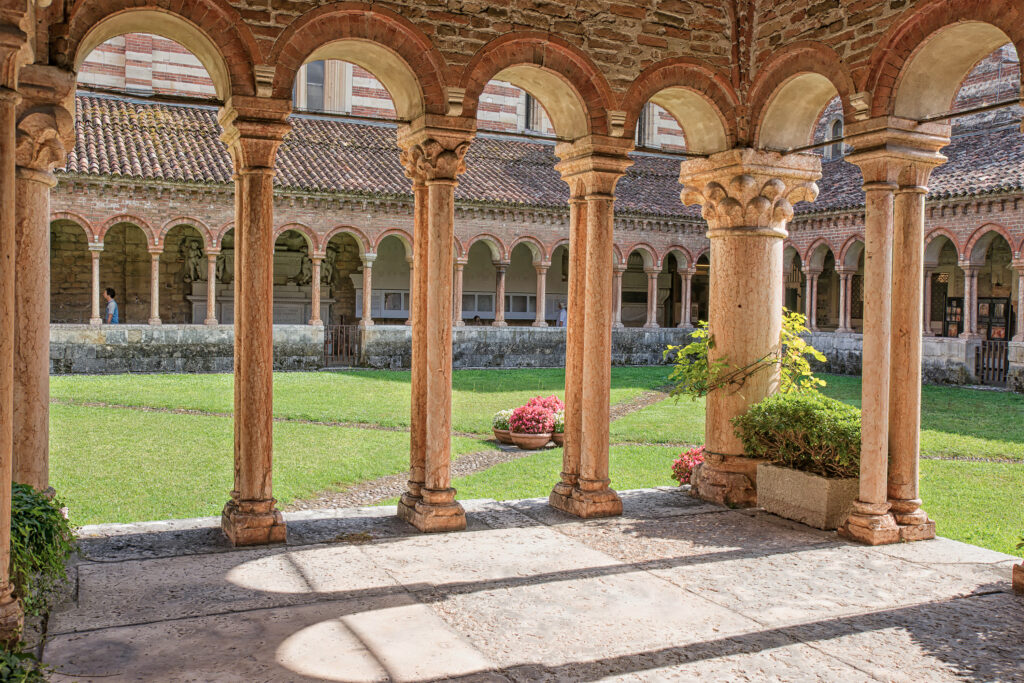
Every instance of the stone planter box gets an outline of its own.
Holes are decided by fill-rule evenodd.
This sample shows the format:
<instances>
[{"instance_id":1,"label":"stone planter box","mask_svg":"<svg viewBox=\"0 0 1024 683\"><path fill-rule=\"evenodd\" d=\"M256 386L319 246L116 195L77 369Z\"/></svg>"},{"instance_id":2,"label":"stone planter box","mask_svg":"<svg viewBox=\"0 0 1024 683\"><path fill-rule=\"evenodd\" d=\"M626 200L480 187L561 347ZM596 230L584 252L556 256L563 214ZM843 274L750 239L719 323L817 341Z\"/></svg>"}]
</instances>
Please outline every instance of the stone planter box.
<instances>
[{"instance_id":1,"label":"stone planter box","mask_svg":"<svg viewBox=\"0 0 1024 683\"><path fill-rule=\"evenodd\" d=\"M840 479L831 479L787 468L762 463L757 465L757 504L769 512L784 518L794 520L816 528L830 530L838 528L845 520L859 492L859 482L858 478Z\"/></svg>"},{"instance_id":2,"label":"stone planter box","mask_svg":"<svg viewBox=\"0 0 1024 683\"><path fill-rule=\"evenodd\" d=\"M547 445L551 440L551 433L535 434L529 434L510 432L512 440L516 446L524 450L531 450L540 449Z\"/></svg>"}]
</instances>

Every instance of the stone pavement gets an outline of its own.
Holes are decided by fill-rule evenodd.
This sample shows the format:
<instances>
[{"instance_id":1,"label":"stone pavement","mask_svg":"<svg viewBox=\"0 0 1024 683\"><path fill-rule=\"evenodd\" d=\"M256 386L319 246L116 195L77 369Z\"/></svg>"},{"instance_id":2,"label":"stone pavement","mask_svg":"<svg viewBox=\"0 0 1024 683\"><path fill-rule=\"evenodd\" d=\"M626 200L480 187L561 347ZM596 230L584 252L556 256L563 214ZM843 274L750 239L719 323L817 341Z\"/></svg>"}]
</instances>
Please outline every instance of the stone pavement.
<instances>
[{"instance_id":1,"label":"stone pavement","mask_svg":"<svg viewBox=\"0 0 1024 683\"><path fill-rule=\"evenodd\" d=\"M44 660L58 671L56 681L280 681L729 680L873 681L1024 680L1024 599L1009 592L1012 557L945 539L885 547L866 547L756 511L736 511L702 503L676 489L626 491L622 518L581 521L549 509L545 500L465 501L470 527L462 533L423 536L395 518L392 507L288 513L289 545L232 551L225 543L214 519L87 527L74 600L52 615Z\"/></svg>"}]
</instances>

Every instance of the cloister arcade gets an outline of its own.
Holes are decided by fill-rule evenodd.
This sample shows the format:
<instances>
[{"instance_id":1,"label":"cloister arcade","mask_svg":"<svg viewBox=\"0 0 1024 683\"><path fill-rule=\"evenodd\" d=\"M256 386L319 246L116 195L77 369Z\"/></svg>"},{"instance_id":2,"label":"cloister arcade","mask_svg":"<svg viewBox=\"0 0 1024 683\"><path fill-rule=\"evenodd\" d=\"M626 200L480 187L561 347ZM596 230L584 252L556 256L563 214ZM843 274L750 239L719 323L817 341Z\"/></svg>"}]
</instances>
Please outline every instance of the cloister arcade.
<instances>
[{"instance_id":1,"label":"cloister arcade","mask_svg":"<svg viewBox=\"0 0 1024 683\"><path fill-rule=\"evenodd\" d=\"M234 545L281 542L286 532L272 489L272 327L274 315L275 242L291 239L275 221L275 158L288 131L293 80L302 63L325 58L349 61L372 73L390 92L400 124L397 149L414 195L412 241L397 239L411 259L412 383L409 485L398 514L424 532L463 529L466 516L450 485L452 324L458 258L494 269L498 304L508 263L523 253L488 240L456 242L455 194L475 132L481 91L491 79L506 81L529 92L545 107L557 140L557 170L569 187L565 448L561 474L552 472L551 506L584 518L620 514L623 506L608 477L610 352L618 263L623 285L645 274L649 292L658 291L667 256L637 244L617 254L614 237L616 186L631 165L634 131L644 103L654 101L675 117L684 133L690 158L681 162L682 202L701 207L710 242L707 317L716 342L712 358L758 368L741 387L712 392L707 401L706 461L693 488L704 499L739 506L753 504L757 474L731 429L730 419L775 390L779 373L771 360L780 335L785 241L795 204L816 200L822 160L805 150L821 113L836 95L841 99L850 162L860 167L864 180L862 457L859 497L842 533L871 545L929 538L936 532L918 497L918 466L925 205L929 177L950 137L946 116L962 80L976 62L1007 42L1024 49L1024 39L1015 2L919 2L900 10L879 2L880 18L838 35L812 17L794 20L794 38L731 28L723 12L706 45L666 33L640 42L635 31L612 38L610 51L584 39L569 41L523 13L524 30L481 16L474 41L427 29L422 15L355 3L328 4L259 24L216 0L175 3L84 0L74 4L6 6L0 36L0 244L6 245L0 270L0 493L0 549L9 548L9 477L44 488L47 483L48 292L37 283L49 281L49 191L71 145L74 71L92 49L114 35L145 30L175 40L197 55L214 82L235 184L233 232L233 321L235 333L234 487L223 513L223 529ZM836 250L817 248L801 253L812 315L833 296L821 278ZM957 252L970 291L986 254L1003 259L991 238L981 235ZM305 235L313 297L328 243ZM360 242L364 278L376 271L374 255L396 248L394 236L380 236L371 252ZM15 630L21 613L8 585L2 605L5 633ZM104 226L99 268L103 273L108 233L130 241L123 218ZM212 250L228 243L223 228L205 251L209 271L217 269ZM155 250L149 266L156 293L162 260ZM166 237L137 224L156 250ZM602 20L602 10L586 9L584 19ZM627 45L642 58L621 59ZM726 66L734 44L742 57Z\"/></svg>"}]
</instances>

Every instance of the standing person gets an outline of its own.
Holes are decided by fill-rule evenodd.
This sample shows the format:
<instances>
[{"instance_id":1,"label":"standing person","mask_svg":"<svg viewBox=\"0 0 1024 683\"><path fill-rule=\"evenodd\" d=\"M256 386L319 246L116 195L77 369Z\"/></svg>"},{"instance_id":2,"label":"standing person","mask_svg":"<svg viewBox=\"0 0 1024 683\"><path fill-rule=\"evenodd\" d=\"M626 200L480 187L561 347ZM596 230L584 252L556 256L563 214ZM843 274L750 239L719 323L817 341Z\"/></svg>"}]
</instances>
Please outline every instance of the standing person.
<instances>
[{"instance_id":1,"label":"standing person","mask_svg":"<svg viewBox=\"0 0 1024 683\"><path fill-rule=\"evenodd\" d=\"M567 322L567 313L564 302L559 302L558 306L557 323L556 323L558 327L565 327Z\"/></svg>"},{"instance_id":2,"label":"standing person","mask_svg":"<svg viewBox=\"0 0 1024 683\"><path fill-rule=\"evenodd\" d=\"M105 324L119 324L119 319L118 306L115 298L116 294L115 290L108 286L104 291L104 298L107 302L106 307L106 313Z\"/></svg>"}]
</instances>

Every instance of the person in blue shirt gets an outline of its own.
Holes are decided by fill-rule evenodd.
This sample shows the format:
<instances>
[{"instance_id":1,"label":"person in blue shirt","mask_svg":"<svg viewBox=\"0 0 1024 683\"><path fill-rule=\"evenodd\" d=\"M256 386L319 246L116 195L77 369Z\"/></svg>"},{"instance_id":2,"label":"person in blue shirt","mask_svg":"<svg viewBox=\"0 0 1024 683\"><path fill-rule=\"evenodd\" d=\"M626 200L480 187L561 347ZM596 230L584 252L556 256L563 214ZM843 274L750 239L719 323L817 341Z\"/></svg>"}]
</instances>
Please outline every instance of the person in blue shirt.
<instances>
[{"instance_id":1,"label":"person in blue shirt","mask_svg":"<svg viewBox=\"0 0 1024 683\"><path fill-rule=\"evenodd\" d=\"M106 315L105 320L106 324L119 324L118 306L115 297L116 297L116 293L114 289L109 287L104 290L104 297L107 303L106 306Z\"/></svg>"}]
</instances>

